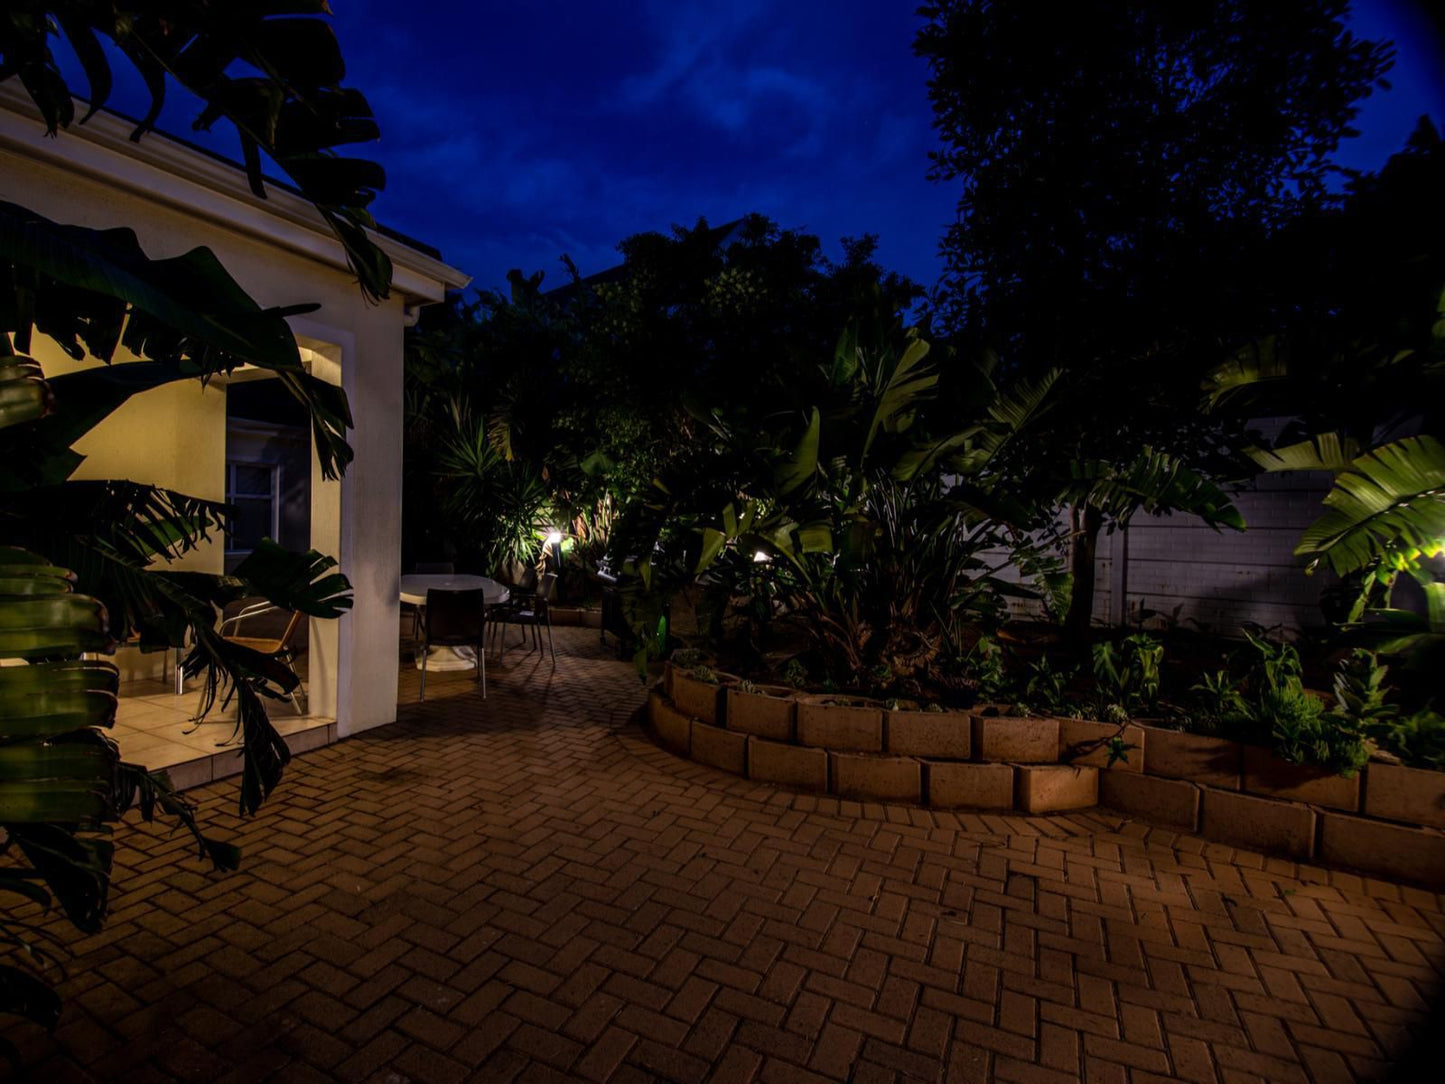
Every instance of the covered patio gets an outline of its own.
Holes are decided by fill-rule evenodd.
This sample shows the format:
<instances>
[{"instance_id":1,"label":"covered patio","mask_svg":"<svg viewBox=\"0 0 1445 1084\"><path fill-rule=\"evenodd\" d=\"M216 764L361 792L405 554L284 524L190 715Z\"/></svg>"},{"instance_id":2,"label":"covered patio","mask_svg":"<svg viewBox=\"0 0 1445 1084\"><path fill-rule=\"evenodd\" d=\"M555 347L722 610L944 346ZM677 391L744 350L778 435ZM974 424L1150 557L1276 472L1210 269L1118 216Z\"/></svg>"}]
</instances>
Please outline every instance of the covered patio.
<instances>
[{"instance_id":1,"label":"covered patio","mask_svg":"<svg viewBox=\"0 0 1445 1084\"><path fill-rule=\"evenodd\" d=\"M113 917L102 934L75 942L65 1021L53 1041L34 1030L13 1033L39 1080L232 1078L300 1080L1099 1080L1284 1081L1380 1079L1390 1062L1405 1080L1445 963L1445 919L1438 894L1212 844L1100 811L1056 816L984 816L807 796L731 777L662 752L632 721L645 696L634 669L600 648L595 629L557 629L558 667L512 652L484 702L468 673L436 673L418 704L414 668L401 666L397 723L300 756L258 817L238 819L234 779L193 790L208 829L243 846L242 872L211 875L179 833L131 824L121 830Z\"/></svg>"}]
</instances>

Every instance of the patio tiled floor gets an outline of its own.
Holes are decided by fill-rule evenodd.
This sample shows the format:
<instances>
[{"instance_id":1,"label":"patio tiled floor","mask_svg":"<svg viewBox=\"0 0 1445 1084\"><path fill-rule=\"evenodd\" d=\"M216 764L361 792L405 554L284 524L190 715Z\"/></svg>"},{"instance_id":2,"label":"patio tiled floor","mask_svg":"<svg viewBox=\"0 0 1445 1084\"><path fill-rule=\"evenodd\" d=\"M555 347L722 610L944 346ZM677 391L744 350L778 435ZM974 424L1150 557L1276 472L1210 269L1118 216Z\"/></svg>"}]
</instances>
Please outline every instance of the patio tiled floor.
<instances>
[{"instance_id":1,"label":"patio tiled floor","mask_svg":"<svg viewBox=\"0 0 1445 1084\"><path fill-rule=\"evenodd\" d=\"M121 831L115 910L104 933L77 943L64 1023L55 1042L15 1029L36 1079L329 1080L875 1080L1146 1081L1344 1080L1377 1077L1407 1047L1445 968L1445 922L1437 895L1239 852L1098 814L1040 818L949 815L783 794L682 762L655 748L627 721L643 695L632 668L603 657L590 630L563 630L556 678L534 657L512 659L483 704L466 675L433 676L426 706L415 705L415 672L404 672L402 723L298 758L262 816L244 824L233 816L234 780L197 791L212 830L232 834L246 849L244 872L214 877L199 868L181 835L140 827Z\"/></svg>"}]
</instances>

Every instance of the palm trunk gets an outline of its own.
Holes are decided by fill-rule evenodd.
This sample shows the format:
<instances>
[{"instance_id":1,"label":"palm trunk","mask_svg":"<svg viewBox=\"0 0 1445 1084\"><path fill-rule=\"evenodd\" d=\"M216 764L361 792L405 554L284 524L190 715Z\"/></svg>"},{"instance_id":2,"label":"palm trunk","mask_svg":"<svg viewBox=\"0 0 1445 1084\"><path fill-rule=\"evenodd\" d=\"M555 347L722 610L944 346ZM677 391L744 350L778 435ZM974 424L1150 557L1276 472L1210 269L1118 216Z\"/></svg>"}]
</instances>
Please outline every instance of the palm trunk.
<instances>
[{"instance_id":1,"label":"palm trunk","mask_svg":"<svg viewBox=\"0 0 1445 1084\"><path fill-rule=\"evenodd\" d=\"M1094 606L1096 582L1096 564L1097 542L1103 519L1100 509L1088 504L1075 504L1070 511L1070 522L1072 538L1071 557L1072 590L1069 608L1065 618L1065 631L1069 640L1077 646L1087 642Z\"/></svg>"}]
</instances>

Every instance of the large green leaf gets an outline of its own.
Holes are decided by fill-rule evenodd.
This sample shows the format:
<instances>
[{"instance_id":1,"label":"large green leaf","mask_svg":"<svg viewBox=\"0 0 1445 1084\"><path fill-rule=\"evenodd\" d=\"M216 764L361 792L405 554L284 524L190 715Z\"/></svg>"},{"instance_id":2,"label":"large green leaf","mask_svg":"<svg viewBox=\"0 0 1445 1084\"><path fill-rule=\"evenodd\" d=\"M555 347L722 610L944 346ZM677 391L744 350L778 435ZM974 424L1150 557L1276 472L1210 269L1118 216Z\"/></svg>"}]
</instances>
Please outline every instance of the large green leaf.
<instances>
[{"instance_id":1,"label":"large green leaf","mask_svg":"<svg viewBox=\"0 0 1445 1084\"><path fill-rule=\"evenodd\" d=\"M276 605L320 618L338 618L352 606L351 587L346 577L338 573L327 574L338 562L313 550L302 553L292 552L268 539L263 539L235 570L234 577L245 582Z\"/></svg>"},{"instance_id":2,"label":"large green leaf","mask_svg":"<svg viewBox=\"0 0 1445 1084\"><path fill-rule=\"evenodd\" d=\"M27 347L32 324L78 360L89 354L108 363L122 344L135 355L178 370L181 375L207 377L249 364L273 372L283 387L307 408L324 476L335 477L353 457L344 436L352 421L344 391L306 372L285 317L314 309L314 304L262 310L227 272L209 249L200 248L170 259L152 260L145 255L133 231L60 225L17 205L0 202L0 329L13 331L18 345ZM129 395L164 382L161 372L151 369L113 378L108 387L83 373L55 379L51 386L78 389L79 405L56 426L69 434L86 418L94 424ZM41 428L29 442L49 439ZM23 444L21 435L7 436L9 441Z\"/></svg>"},{"instance_id":3,"label":"large green leaf","mask_svg":"<svg viewBox=\"0 0 1445 1084\"><path fill-rule=\"evenodd\" d=\"M1304 533L1295 553L1311 558L1311 568L1323 561L1338 574L1346 574L1385 560L1413 560L1439 551L1445 542L1445 445L1432 436L1415 436L1393 441L1354 459L1348 468L1337 475L1334 487L1324 500L1326 510Z\"/></svg>"},{"instance_id":4,"label":"large green leaf","mask_svg":"<svg viewBox=\"0 0 1445 1084\"><path fill-rule=\"evenodd\" d=\"M1245 521L1226 492L1213 482L1185 466L1175 457L1147 448L1131 461L1121 464L1100 460L1076 460L1069 464L1070 480L1065 489L1065 497L1071 501L1092 506L1119 522L1125 522L1140 510L1150 514L1185 513L1199 517L1211 526L1245 530Z\"/></svg>"},{"instance_id":5,"label":"large green leaf","mask_svg":"<svg viewBox=\"0 0 1445 1084\"><path fill-rule=\"evenodd\" d=\"M4 741L49 737L85 727L107 727L112 726L117 705L118 674L114 666L103 662L63 660L36 663L26 666L0 666L0 717Z\"/></svg>"},{"instance_id":6,"label":"large green leaf","mask_svg":"<svg viewBox=\"0 0 1445 1084\"><path fill-rule=\"evenodd\" d=\"M803 486L814 477L817 470L819 443L821 428L821 416L819 410L815 407L810 410L808 424L789 458L783 464L776 474L775 482L780 493L789 494Z\"/></svg>"},{"instance_id":7,"label":"large green leaf","mask_svg":"<svg viewBox=\"0 0 1445 1084\"><path fill-rule=\"evenodd\" d=\"M0 429L42 418L52 409L54 398L39 366L28 357L0 354ZM5 347L0 341L0 351Z\"/></svg>"},{"instance_id":8,"label":"large green leaf","mask_svg":"<svg viewBox=\"0 0 1445 1084\"><path fill-rule=\"evenodd\" d=\"M1361 451L1358 442L1348 436L1332 432L1318 434L1306 440L1289 445L1270 449L1253 447L1245 449L1245 453L1263 470L1269 472L1312 471L1338 471L1348 468Z\"/></svg>"},{"instance_id":9,"label":"large green leaf","mask_svg":"<svg viewBox=\"0 0 1445 1084\"><path fill-rule=\"evenodd\" d=\"M857 464L861 468L866 461L879 431L897 432L908 427L919 409L938 384L939 377L935 367L925 363L931 345L921 338L911 337L900 356L890 349L878 352L871 358L865 358L864 366L868 373L872 408L867 429L858 452Z\"/></svg>"},{"instance_id":10,"label":"large green leaf","mask_svg":"<svg viewBox=\"0 0 1445 1084\"><path fill-rule=\"evenodd\" d=\"M302 371L293 335L277 310L263 310L235 281L208 248L196 248L178 257L154 260L146 256L133 230L122 228L103 230L59 224L16 204L0 201L0 263L24 268L67 290L37 296L36 322L78 358L81 344L99 359L109 362L121 342L139 355L174 361L186 356L207 372L224 371L246 362L278 371ZM119 302L136 310L120 339L111 334L113 319L100 328L100 305ZM95 299L88 307L78 304L87 294ZM152 339L163 340L166 349L157 349Z\"/></svg>"}]
</instances>

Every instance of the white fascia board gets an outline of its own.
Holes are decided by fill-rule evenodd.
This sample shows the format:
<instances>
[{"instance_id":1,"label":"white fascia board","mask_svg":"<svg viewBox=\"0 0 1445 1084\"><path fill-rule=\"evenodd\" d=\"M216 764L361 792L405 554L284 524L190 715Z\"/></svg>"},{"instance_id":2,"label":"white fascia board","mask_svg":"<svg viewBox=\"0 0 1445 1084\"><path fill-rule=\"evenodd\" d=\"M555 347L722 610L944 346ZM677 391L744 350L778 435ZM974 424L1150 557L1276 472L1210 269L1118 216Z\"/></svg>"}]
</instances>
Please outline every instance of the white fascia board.
<instances>
[{"instance_id":1,"label":"white fascia board","mask_svg":"<svg viewBox=\"0 0 1445 1084\"><path fill-rule=\"evenodd\" d=\"M98 113L83 125L75 123L53 138L46 135L43 121L24 91L12 82L0 84L0 144L23 155L81 173L316 260L335 269L349 271L344 249L310 202L273 184L266 185L267 199L256 198L241 168L197 151L152 130L137 143L129 140L132 124L110 113ZM445 263L383 234L368 233L393 262L393 289L410 301L428 303L442 300L446 290L466 287L471 277Z\"/></svg>"}]
</instances>

